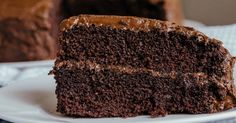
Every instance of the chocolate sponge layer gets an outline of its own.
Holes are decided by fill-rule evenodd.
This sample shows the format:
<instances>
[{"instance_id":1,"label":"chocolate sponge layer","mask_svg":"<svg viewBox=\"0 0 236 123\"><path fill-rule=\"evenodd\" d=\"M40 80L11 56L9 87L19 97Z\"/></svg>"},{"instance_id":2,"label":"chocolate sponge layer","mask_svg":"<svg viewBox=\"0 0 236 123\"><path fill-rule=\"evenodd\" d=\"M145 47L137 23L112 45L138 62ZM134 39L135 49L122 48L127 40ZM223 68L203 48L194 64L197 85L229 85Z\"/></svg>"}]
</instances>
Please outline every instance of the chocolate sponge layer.
<instances>
[{"instance_id":1,"label":"chocolate sponge layer","mask_svg":"<svg viewBox=\"0 0 236 123\"><path fill-rule=\"evenodd\" d=\"M157 28L151 30L147 32L141 31L137 32L129 30L117 29L113 29L109 27L103 26L97 26L93 25L88 27L86 26L75 26L70 30L61 34L59 40L61 47L61 54L59 54L59 58L63 60L73 59L76 60L90 60L100 64L103 64L110 65L108 64L130 66L138 68L139 67L143 67L151 69L162 72L169 72L173 71L185 73L192 72L204 72L208 74L216 74L220 76L226 75L228 71L222 66L228 63L231 59L228 55L228 51L222 47L220 42L216 41L212 43L208 43L203 41L199 41L198 36L192 36L190 37L175 31L168 31L170 32L163 31Z\"/></svg>"},{"instance_id":2,"label":"chocolate sponge layer","mask_svg":"<svg viewBox=\"0 0 236 123\"><path fill-rule=\"evenodd\" d=\"M220 78L216 78L210 77L202 73L192 73L180 74L176 73L156 74L141 69L140 72L128 70L118 72L113 65L113 69L106 67L99 68L87 63L82 63L78 64L73 61L68 62L59 63L58 70L54 73L57 84L56 92L58 100L58 103L57 107L58 111L65 115L77 117L111 117L116 116L121 117L125 117L141 115L148 115L155 116L179 113L189 113L193 114L204 113L211 113L228 109L235 106L235 96L230 92L232 88L228 88L218 83L220 81L225 82L225 80L216 80Z\"/></svg>"}]
</instances>

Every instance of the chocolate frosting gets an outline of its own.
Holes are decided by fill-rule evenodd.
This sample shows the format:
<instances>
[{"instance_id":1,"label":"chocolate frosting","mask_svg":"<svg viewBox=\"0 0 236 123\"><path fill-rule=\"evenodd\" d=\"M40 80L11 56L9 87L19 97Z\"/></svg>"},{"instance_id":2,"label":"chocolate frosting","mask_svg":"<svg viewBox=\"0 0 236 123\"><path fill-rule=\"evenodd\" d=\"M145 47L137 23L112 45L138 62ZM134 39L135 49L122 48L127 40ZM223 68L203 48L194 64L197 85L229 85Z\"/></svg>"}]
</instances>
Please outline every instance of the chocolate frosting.
<instances>
[{"instance_id":1,"label":"chocolate frosting","mask_svg":"<svg viewBox=\"0 0 236 123\"><path fill-rule=\"evenodd\" d=\"M70 17L69 19L66 19L60 23L60 31L66 31L74 27L75 26L84 25L89 26L93 25L98 26L108 26L115 29L119 29L137 31L149 31L155 28L157 28L164 31L174 31L178 33L182 33L189 37L196 36L199 40L200 41L209 42L213 43L222 44L222 42L215 39L211 39L206 36L202 33L190 27L180 26L174 23L166 21L162 21L154 19L149 19L140 17L126 16L117 16L99 15L82 15Z\"/></svg>"}]
</instances>

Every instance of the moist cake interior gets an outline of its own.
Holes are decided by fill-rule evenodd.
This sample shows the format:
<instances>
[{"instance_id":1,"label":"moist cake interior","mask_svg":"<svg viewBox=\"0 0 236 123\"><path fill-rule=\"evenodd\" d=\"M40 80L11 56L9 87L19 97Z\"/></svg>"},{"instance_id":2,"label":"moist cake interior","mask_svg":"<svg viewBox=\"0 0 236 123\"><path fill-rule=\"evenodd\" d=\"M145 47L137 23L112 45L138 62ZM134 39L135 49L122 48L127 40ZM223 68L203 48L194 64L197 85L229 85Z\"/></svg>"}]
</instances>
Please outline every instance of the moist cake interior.
<instances>
[{"instance_id":1,"label":"moist cake interior","mask_svg":"<svg viewBox=\"0 0 236 123\"><path fill-rule=\"evenodd\" d=\"M64 53L59 56L62 60L88 60L99 64L106 65L119 65L128 66L136 68L143 68L154 69L152 70L168 73L172 71L184 73L192 73L203 72L207 74L215 74L220 76L224 75L223 70L217 70L221 64L225 60L225 56L229 53L219 45L220 42L207 43L203 41L199 41L198 37L196 36L189 37L183 34L178 34L174 31L165 32L158 29L153 29L147 32L142 31L136 32L129 30L111 29L113 28L101 26L97 28L94 24L88 27L86 26L74 26L71 30L67 32L62 36L60 40L67 40L62 42L61 43L61 49Z\"/></svg>"},{"instance_id":2,"label":"moist cake interior","mask_svg":"<svg viewBox=\"0 0 236 123\"><path fill-rule=\"evenodd\" d=\"M60 50L52 72L55 76L57 84L56 92L58 100L58 111L67 116L80 117L127 117L141 115L162 116L167 114L186 113L198 114L199 113L211 113L226 110L236 106L236 91L233 83L232 70L235 60L223 46L221 42L217 40L208 38L203 34L191 28L187 27L178 26L172 23L142 18L114 16L103 16L81 15L63 21L61 25L61 33L59 38Z\"/></svg>"}]
</instances>

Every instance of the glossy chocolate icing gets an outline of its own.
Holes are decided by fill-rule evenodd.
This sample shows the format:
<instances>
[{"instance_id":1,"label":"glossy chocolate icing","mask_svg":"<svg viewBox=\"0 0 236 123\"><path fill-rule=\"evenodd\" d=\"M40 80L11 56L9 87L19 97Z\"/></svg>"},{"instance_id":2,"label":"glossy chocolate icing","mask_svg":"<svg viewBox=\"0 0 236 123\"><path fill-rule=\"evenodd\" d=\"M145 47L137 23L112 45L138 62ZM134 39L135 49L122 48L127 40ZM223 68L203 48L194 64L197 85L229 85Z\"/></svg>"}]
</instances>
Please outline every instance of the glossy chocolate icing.
<instances>
[{"instance_id":1,"label":"glossy chocolate icing","mask_svg":"<svg viewBox=\"0 0 236 123\"><path fill-rule=\"evenodd\" d=\"M202 33L190 27L180 26L174 23L167 21L162 21L154 19L150 19L138 17L128 16L119 16L99 15L90 15L82 14L82 15L70 17L69 19L66 19L60 23L60 31L66 31L70 29L74 26L84 25L89 26L93 25L98 26L108 26L112 28L119 29L137 31L149 31L152 29L157 28L163 31L175 31L179 33L183 33L189 37L194 36L195 36L201 41L203 41L207 43L208 41L213 42L218 44L222 44L223 43L215 39L211 39L206 36Z\"/></svg>"}]
</instances>

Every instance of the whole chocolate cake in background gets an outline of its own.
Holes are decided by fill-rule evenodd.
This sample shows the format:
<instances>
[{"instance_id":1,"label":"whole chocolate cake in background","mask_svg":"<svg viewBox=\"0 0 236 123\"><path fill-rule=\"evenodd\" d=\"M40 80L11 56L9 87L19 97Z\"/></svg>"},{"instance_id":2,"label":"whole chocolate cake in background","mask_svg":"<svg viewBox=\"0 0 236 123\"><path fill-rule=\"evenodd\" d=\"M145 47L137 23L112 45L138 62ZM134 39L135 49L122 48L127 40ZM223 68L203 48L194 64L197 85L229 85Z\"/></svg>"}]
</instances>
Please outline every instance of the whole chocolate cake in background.
<instances>
[{"instance_id":1,"label":"whole chocolate cake in background","mask_svg":"<svg viewBox=\"0 0 236 123\"><path fill-rule=\"evenodd\" d=\"M0 58L0 62L25 61L32 60L36 60L51 59L55 58L57 47L56 41L57 37L59 20L58 19L59 12L58 8L60 4L58 0L1 0L0 5L0 54L1 52Z\"/></svg>"},{"instance_id":2,"label":"whole chocolate cake in background","mask_svg":"<svg viewBox=\"0 0 236 123\"><path fill-rule=\"evenodd\" d=\"M181 0L65 0L63 4L65 5L65 9L64 9L69 15L70 16L75 16L79 14L87 14L106 15L115 15L130 16L134 16L152 18L162 20L167 20L180 24L183 22L182 21Z\"/></svg>"},{"instance_id":3,"label":"whole chocolate cake in background","mask_svg":"<svg viewBox=\"0 0 236 123\"><path fill-rule=\"evenodd\" d=\"M27 61L37 60L54 59L56 54L57 46L57 37L59 21L60 21L65 17L69 17L73 15L77 15L82 13L91 14L101 14L124 15L131 15L149 17L164 20L168 20L173 21L177 23L181 23L181 17L180 5L179 0L111 0L54 0L1 0L0 7L0 62Z\"/></svg>"},{"instance_id":4,"label":"whole chocolate cake in background","mask_svg":"<svg viewBox=\"0 0 236 123\"><path fill-rule=\"evenodd\" d=\"M202 33L195 30L189 27L179 26L173 23L143 18L124 16L108 16L80 15L64 20L61 24L60 28L59 43L60 47L55 64L54 68L51 72L54 76L57 84L56 91L58 102L57 107L57 111L67 116L80 117L127 117L141 115L162 116L167 114L186 113L194 114L205 113L213 113L230 109L236 106L236 89L233 83L233 68L236 58L231 56L227 49L222 46L222 42L209 38Z\"/></svg>"}]
</instances>

